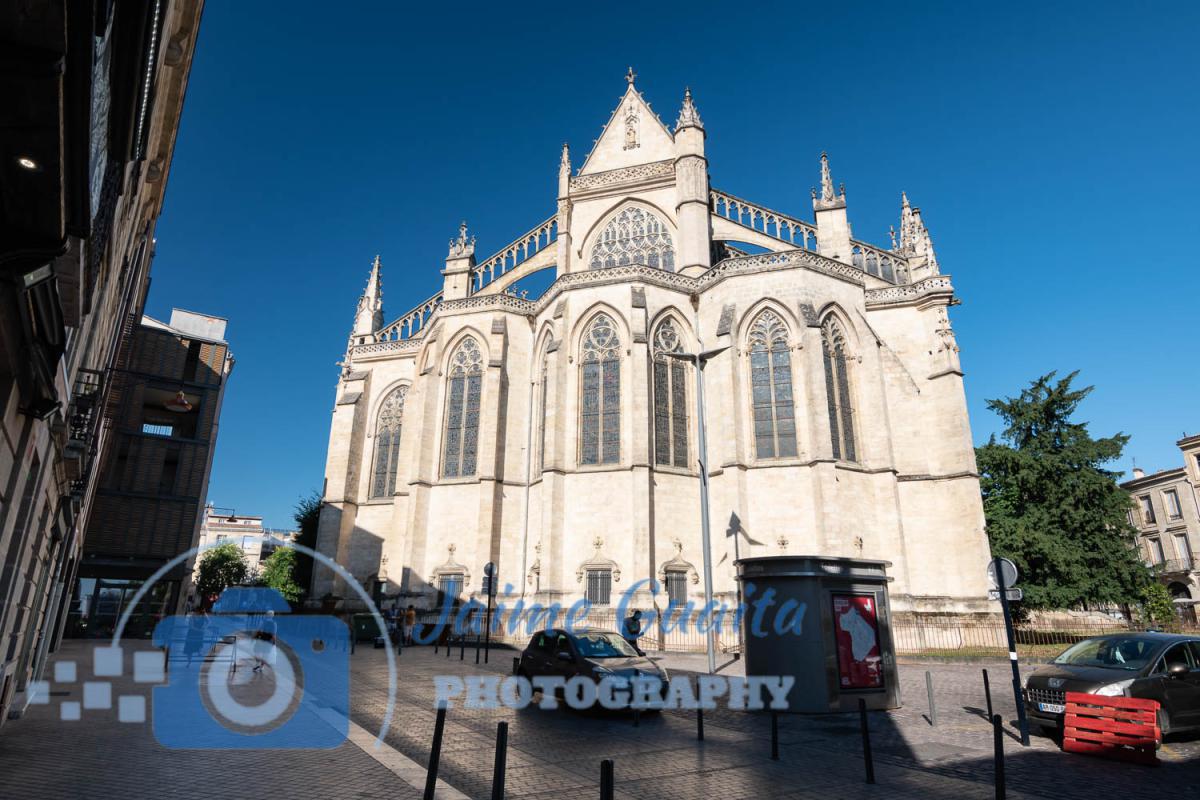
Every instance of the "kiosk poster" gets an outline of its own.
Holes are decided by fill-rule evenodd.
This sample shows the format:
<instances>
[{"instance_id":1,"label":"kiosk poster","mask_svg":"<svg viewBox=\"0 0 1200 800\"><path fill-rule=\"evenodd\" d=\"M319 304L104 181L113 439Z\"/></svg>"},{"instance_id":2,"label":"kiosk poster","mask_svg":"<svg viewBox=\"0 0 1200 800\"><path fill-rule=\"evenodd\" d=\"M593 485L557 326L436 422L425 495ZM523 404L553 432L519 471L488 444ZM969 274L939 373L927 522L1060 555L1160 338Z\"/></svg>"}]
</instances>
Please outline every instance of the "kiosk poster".
<instances>
[{"instance_id":1,"label":"kiosk poster","mask_svg":"<svg viewBox=\"0 0 1200 800\"><path fill-rule=\"evenodd\" d=\"M882 663L878 632L875 598L874 594L855 594L833 593L832 598L834 628L837 650L841 689L862 689L881 688L883 684Z\"/></svg>"}]
</instances>

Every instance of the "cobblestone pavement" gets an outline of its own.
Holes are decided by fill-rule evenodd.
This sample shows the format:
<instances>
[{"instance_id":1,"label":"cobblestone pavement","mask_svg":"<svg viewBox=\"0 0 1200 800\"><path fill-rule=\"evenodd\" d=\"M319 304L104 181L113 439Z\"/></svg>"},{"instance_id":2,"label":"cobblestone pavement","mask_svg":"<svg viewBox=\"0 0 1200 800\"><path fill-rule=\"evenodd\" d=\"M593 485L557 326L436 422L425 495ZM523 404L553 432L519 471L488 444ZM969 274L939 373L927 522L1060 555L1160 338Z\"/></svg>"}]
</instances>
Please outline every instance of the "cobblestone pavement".
<instances>
[{"instance_id":1,"label":"cobblestone pavement","mask_svg":"<svg viewBox=\"0 0 1200 800\"><path fill-rule=\"evenodd\" d=\"M349 742L331 750L173 750L162 747L155 739L149 723L119 722L117 709L121 696L146 697L146 717L152 716L149 684L133 682L129 652L120 678L96 677L92 672L92 642L68 641L48 666L46 678L53 679L56 661L77 663L75 681L51 684L50 704L29 706L22 718L8 721L0 732L0 798L30 800L124 799L131 798L295 800L313 798L413 800L421 795L362 750ZM83 702L84 682L111 683L111 709L81 708L78 722L61 719L63 704Z\"/></svg>"},{"instance_id":2,"label":"cobblestone pavement","mask_svg":"<svg viewBox=\"0 0 1200 800\"><path fill-rule=\"evenodd\" d=\"M694 711L643 715L636 726L630 714L537 710L450 710L447 719L440 774L445 783L473 798L490 798L496 722L509 722L507 797L527 800L597 795L600 759L614 758L618 798L700 798L921 798L992 798L991 728L985 721L980 666L908 664L901 667L903 709L870 714L877 784L865 785L856 715L780 716L781 760L770 761L769 714L725 711L705 713L705 742L696 741ZM52 663L71 659L81 664L74 682L53 684L50 704L31 706L22 719L10 721L0 733L0 798L394 798L411 800L421 793L358 746L348 743L331 750L284 751L170 750L157 744L149 725L118 721L116 710L81 708L81 721L62 721L62 704L83 701L83 682L95 680L84 643L68 642ZM1009 797L1016 799L1050 797L1089 800L1121 794L1191 796L1200 761L1200 738L1168 743L1156 769L1061 753L1051 739L1035 736L1031 748L1021 748L1011 727L1006 747ZM399 659L398 703L384 753L425 766L434 725L433 676L511 672L513 651L493 650L490 664L476 666L470 648L464 661L424 648L408 648ZM361 647L352 658L353 721L373 734L379 730L385 707L387 672L384 651ZM1007 664L990 665L996 711L1011 721L1013 710ZM150 695L148 684L134 684L127 664L124 677L112 679L112 707L125 695ZM924 672L933 674L939 725L929 725ZM671 656L665 661L675 672L704 665L703 658Z\"/></svg>"},{"instance_id":3,"label":"cobblestone pavement","mask_svg":"<svg viewBox=\"0 0 1200 800\"><path fill-rule=\"evenodd\" d=\"M979 665L906 665L901 666L903 709L870 714L877 785L865 786L857 715L780 716L781 760L770 761L770 715L723 710L705 713L705 742L696 742L694 711L643 715L635 728L631 714L585 714L567 709L481 710L455 708L448 712L440 774L449 784L475 798L489 797L496 722L509 722L508 795L516 799L588 795L597 792L600 760L613 758L619 798L768 798L849 797L993 798L992 738ZM1052 739L1034 735L1030 748L1021 748L1015 727L1009 666L1002 664L987 665L992 679L994 708L1010 723L1006 752L1009 798L1049 797L1094 800L1120 790L1146 793L1194 791L1200 758L1200 741L1170 743L1161 755L1163 764L1157 769L1062 753ZM471 648L461 662L458 650L435 656L430 648L408 648L401 657L397 712L387 743L414 760L425 765L435 719L432 676L511 672L513 651L493 651L491 664L476 666ZM383 716L386 675L382 651L360 650L353 663L354 719L370 731L377 731ZM924 671L933 674L938 726L929 725ZM694 658L667 658L668 667L692 666Z\"/></svg>"}]
</instances>

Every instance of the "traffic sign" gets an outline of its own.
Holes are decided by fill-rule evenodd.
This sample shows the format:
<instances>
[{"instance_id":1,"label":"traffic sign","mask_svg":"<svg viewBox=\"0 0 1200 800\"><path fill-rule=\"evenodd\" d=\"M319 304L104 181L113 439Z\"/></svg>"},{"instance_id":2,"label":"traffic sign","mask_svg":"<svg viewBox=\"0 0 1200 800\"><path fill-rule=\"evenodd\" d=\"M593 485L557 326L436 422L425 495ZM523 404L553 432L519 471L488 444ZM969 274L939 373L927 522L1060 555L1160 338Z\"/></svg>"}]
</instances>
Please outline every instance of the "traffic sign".
<instances>
[{"instance_id":1,"label":"traffic sign","mask_svg":"<svg viewBox=\"0 0 1200 800\"><path fill-rule=\"evenodd\" d=\"M1023 598L1023 591L1019 588L1010 588L1005 591L1006 599L1010 601L1021 601ZM988 596L990 600L1001 600L1000 590L991 588L988 592Z\"/></svg>"},{"instance_id":2,"label":"traffic sign","mask_svg":"<svg viewBox=\"0 0 1200 800\"><path fill-rule=\"evenodd\" d=\"M990 587L995 590L1001 587L997 580L996 571L996 562L1000 562L1001 577L1003 580L1003 588L1008 589L1013 587L1019 577L1019 573L1015 564L1010 560L1006 558L999 558L988 561L987 574Z\"/></svg>"},{"instance_id":3,"label":"traffic sign","mask_svg":"<svg viewBox=\"0 0 1200 800\"><path fill-rule=\"evenodd\" d=\"M492 562L487 562L483 569L484 574L482 587L484 595L490 598L496 596L497 592L496 581L496 565Z\"/></svg>"}]
</instances>

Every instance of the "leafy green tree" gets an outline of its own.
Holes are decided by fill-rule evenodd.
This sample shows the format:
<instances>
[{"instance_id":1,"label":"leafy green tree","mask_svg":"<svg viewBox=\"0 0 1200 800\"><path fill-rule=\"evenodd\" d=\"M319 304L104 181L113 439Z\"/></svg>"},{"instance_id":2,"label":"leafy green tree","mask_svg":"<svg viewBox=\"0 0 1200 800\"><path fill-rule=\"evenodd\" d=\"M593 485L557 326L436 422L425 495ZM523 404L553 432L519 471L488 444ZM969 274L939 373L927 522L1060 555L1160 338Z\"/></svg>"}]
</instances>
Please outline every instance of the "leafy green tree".
<instances>
[{"instance_id":1,"label":"leafy green tree","mask_svg":"<svg viewBox=\"0 0 1200 800\"><path fill-rule=\"evenodd\" d=\"M1156 581L1152 581L1146 585L1143 591L1141 601L1141 610L1146 622L1155 626L1170 629L1178 629L1180 620L1175 609L1170 593L1164 585Z\"/></svg>"},{"instance_id":2,"label":"leafy green tree","mask_svg":"<svg viewBox=\"0 0 1200 800\"><path fill-rule=\"evenodd\" d=\"M201 558L196 579L197 594L206 602L208 598L218 595L228 587L244 583L248 577L248 565L242 549L234 543L226 542L204 552Z\"/></svg>"},{"instance_id":3,"label":"leafy green tree","mask_svg":"<svg viewBox=\"0 0 1200 800\"><path fill-rule=\"evenodd\" d=\"M264 586L277 590L288 602L296 602L302 596L302 590L294 578L294 570L296 562L296 552L293 548L278 548L262 563L260 575L260 579Z\"/></svg>"},{"instance_id":4,"label":"leafy green tree","mask_svg":"<svg viewBox=\"0 0 1200 800\"><path fill-rule=\"evenodd\" d=\"M1006 424L999 443L994 437L977 451L985 513L993 552L1014 560L1022 574L1021 584L1027 608L1065 608L1139 602L1152 574L1137 555L1136 532L1126 518L1133 501L1115 482L1119 474L1101 466L1118 459L1129 437L1119 433L1108 438L1093 439L1084 423L1071 419L1093 387L1073 388L1076 371L1058 381L1054 371L1035 380L1018 397L987 401Z\"/></svg>"},{"instance_id":5,"label":"leafy green tree","mask_svg":"<svg viewBox=\"0 0 1200 800\"><path fill-rule=\"evenodd\" d=\"M316 546L320 512L322 505L322 494L314 489L307 497L302 497L295 506L294 518L298 531L296 543L315 550ZM313 567L313 558L304 553L295 552L294 578L302 593L306 595L311 586Z\"/></svg>"}]
</instances>

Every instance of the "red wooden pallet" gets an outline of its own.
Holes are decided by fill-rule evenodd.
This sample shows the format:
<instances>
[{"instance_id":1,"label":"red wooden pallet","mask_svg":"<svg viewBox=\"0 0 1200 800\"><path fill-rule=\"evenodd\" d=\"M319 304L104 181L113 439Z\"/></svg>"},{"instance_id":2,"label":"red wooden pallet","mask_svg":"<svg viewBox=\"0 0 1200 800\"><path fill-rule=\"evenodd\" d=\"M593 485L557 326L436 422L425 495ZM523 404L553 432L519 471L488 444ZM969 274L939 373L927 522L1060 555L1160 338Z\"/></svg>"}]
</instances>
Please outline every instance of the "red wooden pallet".
<instances>
[{"instance_id":1,"label":"red wooden pallet","mask_svg":"<svg viewBox=\"0 0 1200 800\"><path fill-rule=\"evenodd\" d=\"M1161 737L1157 717L1158 701L1138 698L1102 696L1075 692L1067 692L1063 747L1064 751L1092 754L1144 764L1158 764L1156 750Z\"/></svg>"}]
</instances>

